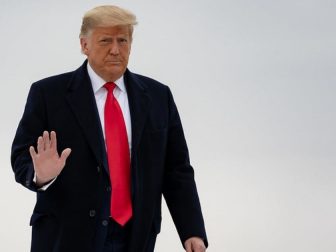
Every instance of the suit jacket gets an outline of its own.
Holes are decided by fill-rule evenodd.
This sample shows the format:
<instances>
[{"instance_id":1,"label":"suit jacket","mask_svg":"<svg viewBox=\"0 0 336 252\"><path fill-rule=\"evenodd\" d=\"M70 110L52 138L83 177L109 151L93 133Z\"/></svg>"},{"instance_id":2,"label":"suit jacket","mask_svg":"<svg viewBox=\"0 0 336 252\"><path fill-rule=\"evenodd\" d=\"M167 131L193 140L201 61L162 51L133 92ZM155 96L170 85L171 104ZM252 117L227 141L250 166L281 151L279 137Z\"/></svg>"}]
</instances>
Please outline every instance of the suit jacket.
<instances>
[{"instance_id":1,"label":"suit jacket","mask_svg":"<svg viewBox=\"0 0 336 252\"><path fill-rule=\"evenodd\" d=\"M37 193L37 201L31 218L32 232L32 251L51 251L55 252L80 251L96 251L95 243L97 228L109 215L109 204L111 189L108 173L105 145L94 96L85 61L83 65L75 71L47 78L34 83L30 89L24 113L18 127L12 147L11 161L16 181ZM193 236L198 236L207 241L198 195L194 179L194 173L189 161L188 151L179 115L171 93L168 87L152 79L133 73L127 70L124 75L131 115L132 133L131 167L132 179L132 205L133 209L132 228L129 244L129 251L136 252L144 251L149 237L160 232L161 218L161 201L164 196L182 242ZM37 137L45 130L54 130L57 135L58 152L68 147L72 150L65 167L52 185L45 191L39 191L33 180L34 173L32 161L28 150L31 145L36 146Z\"/></svg>"}]
</instances>

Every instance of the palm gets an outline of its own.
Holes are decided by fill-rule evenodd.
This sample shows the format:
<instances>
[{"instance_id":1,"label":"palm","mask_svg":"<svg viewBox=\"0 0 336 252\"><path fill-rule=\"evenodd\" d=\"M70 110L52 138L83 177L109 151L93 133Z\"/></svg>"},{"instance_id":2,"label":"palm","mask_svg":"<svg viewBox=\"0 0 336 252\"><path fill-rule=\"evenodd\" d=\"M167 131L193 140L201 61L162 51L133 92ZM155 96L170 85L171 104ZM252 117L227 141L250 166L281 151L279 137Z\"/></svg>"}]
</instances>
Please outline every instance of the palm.
<instances>
[{"instance_id":1,"label":"palm","mask_svg":"<svg viewBox=\"0 0 336 252\"><path fill-rule=\"evenodd\" d=\"M30 146L30 153L32 158L37 179L37 184L43 184L51 180L60 174L65 165L66 160L72 150L68 148L64 150L60 157L57 151L57 147L56 132L51 132L49 138L49 134L46 130L38 139L37 148L37 152L35 152L34 148Z\"/></svg>"},{"instance_id":2,"label":"palm","mask_svg":"<svg viewBox=\"0 0 336 252\"><path fill-rule=\"evenodd\" d=\"M36 157L34 161L34 165L35 169L43 171L43 173L45 173L57 176L65 165L60 158L57 152L57 151L54 150L50 148L50 149L45 150L36 155Z\"/></svg>"}]
</instances>

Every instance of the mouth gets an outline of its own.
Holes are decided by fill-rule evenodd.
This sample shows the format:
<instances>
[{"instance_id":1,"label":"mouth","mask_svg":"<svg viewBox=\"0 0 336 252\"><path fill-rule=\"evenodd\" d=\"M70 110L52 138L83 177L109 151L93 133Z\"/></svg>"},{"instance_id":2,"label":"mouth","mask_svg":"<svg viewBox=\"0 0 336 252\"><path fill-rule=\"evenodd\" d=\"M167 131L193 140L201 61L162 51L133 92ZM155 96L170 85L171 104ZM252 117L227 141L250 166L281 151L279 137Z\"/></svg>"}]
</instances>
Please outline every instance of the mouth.
<instances>
[{"instance_id":1,"label":"mouth","mask_svg":"<svg viewBox=\"0 0 336 252\"><path fill-rule=\"evenodd\" d=\"M114 61L106 61L106 63L111 64L121 64L121 61L117 61L113 60Z\"/></svg>"}]
</instances>

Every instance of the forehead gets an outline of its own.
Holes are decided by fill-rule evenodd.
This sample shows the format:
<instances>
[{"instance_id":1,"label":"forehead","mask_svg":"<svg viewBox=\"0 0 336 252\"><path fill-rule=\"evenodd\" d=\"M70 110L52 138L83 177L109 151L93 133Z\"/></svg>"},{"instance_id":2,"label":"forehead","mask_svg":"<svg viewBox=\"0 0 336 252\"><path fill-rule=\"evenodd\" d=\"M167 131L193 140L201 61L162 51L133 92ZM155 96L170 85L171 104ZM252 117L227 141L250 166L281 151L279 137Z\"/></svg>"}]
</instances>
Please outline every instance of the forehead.
<instances>
[{"instance_id":1,"label":"forehead","mask_svg":"<svg viewBox=\"0 0 336 252\"><path fill-rule=\"evenodd\" d=\"M107 27L97 27L92 30L92 36L129 36L130 34L130 30L128 26L111 26Z\"/></svg>"}]
</instances>

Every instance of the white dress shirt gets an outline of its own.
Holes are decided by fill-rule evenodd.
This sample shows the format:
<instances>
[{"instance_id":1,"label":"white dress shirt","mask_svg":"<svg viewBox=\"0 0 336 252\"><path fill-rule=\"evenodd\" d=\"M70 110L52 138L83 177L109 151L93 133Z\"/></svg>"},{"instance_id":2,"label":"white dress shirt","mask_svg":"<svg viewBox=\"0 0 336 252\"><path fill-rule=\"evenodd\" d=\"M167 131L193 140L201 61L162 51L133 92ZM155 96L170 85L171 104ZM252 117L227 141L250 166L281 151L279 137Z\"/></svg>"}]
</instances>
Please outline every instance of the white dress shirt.
<instances>
[{"instance_id":1,"label":"white dress shirt","mask_svg":"<svg viewBox=\"0 0 336 252\"><path fill-rule=\"evenodd\" d=\"M88 74L91 81L97 107L100 120L101 126L103 132L104 140L105 142L104 112L104 109L106 98L108 91L103 87L106 81L101 78L92 68L88 62L87 67ZM123 76L115 81L116 87L113 92L114 97L116 98L122 111L127 133L129 148L129 152L131 156L132 141L131 126L131 121L129 107L128 98ZM57 177L49 183L38 189L43 191L47 189L56 179ZM33 180L36 184L36 172Z\"/></svg>"},{"instance_id":2,"label":"white dress shirt","mask_svg":"<svg viewBox=\"0 0 336 252\"><path fill-rule=\"evenodd\" d=\"M97 74L94 71L88 63L87 66L88 73L91 81L94 94L98 111L103 132L104 139L105 139L104 118L104 108L107 94L107 90L104 87L105 81ZM123 114L124 119L126 128L130 152L131 153L132 140L131 129L131 121L129 107L128 98L123 76L115 81L116 87L113 92L114 96L118 102Z\"/></svg>"}]
</instances>

